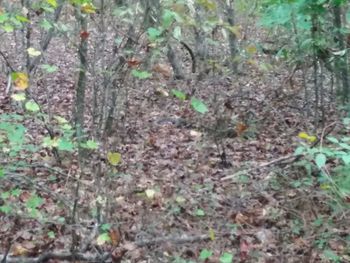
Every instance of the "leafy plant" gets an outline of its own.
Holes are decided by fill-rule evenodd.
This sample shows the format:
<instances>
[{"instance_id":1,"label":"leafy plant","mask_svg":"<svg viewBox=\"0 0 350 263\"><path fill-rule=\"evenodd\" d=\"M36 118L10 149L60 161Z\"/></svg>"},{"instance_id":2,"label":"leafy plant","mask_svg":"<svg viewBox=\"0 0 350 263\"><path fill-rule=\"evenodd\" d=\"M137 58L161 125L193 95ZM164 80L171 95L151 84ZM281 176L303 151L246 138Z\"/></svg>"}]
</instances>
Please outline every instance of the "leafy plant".
<instances>
[{"instance_id":1,"label":"leafy plant","mask_svg":"<svg viewBox=\"0 0 350 263\"><path fill-rule=\"evenodd\" d=\"M203 114L204 114L209 111L207 107L203 101L194 97L191 97L190 100L190 104L193 109L197 112ZM187 99L187 95L181 91L180 90L172 89L171 91L173 95L182 101L188 100Z\"/></svg>"},{"instance_id":2,"label":"leafy plant","mask_svg":"<svg viewBox=\"0 0 350 263\"><path fill-rule=\"evenodd\" d=\"M346 136L341 137L327 136L324 144L317 148L310 147L310 144L303 143L296 149L295 154L298 155L304 155L306 161L305 165L314 165L319 170L318 181L322 190L329 191L334 194L339 198L346 201L350 194L350 137ZM344 126L345 129L350 129L345 126Z\"/></svg>"}]
</instances>

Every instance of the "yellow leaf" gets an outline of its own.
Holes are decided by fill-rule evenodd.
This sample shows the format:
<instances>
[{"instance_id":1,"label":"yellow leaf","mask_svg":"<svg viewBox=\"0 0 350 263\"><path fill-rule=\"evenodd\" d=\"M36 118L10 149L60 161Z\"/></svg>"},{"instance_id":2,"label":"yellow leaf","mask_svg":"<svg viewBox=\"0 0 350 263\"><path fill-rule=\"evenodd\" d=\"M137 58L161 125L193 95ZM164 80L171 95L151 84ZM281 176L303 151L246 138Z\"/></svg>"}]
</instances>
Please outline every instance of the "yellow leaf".
<instances>
[{"instance_id":1,"label":"yellow leaf","mask_svg":"<svg viewBox=\"0 0 350 263\"><path fill-rule=\"evenodd\" d=\"M110 164L114 166L118 165L121 161L121 154L117 152L108 152L107 154L107 158Z\"/></svg>"},{"instance_id":2,"label":"yellow leaf","mask_svg":"<svg viewBox=\"0 0 350 263\"><path fill-rule=\"evenodd\" d=\"M240 33L241 28L238 26L227 26L226 29L230 31L232 33L238 38L242 37L241 36L241 31Z\"/></svg>"},{"instance_id":3,"label":"yellow leaf","mask_svg":"<svg viewBox=\"0 0 350 263\"><path fill-rule=\"evenodd\" d=\"M186 202L186 199L185 198L181 196L177 196L176 199L175 199L178 204L182 204Z\"/></svg>"},{"instance_id":4,"label":"yellow leaf","mask_svg":"<svg viewBox=\"0 0 350 263\"><path fill-rule=\"evenodd\" d=\"M27 74L23 72L14 72L11 74L11 78L12 77L15 89L22 90L24 90L28 88L29 83L29 79Z\"/></svg>"},{"instance_id":5,"label":"yellow leaf","mask_svg":"<svg viewBox=\"0 0 350 263\"><path fill-rule=\"evenodd\" d=\"M57 115L56 114L53 118L60 124L67 124L68 122L66 119Z\"/></svg>"},{"instance_id":6,"label":"yellow leaf","mask_svg":"<svg viewBox=\"0 0 350 263\"><path fill-rule=\"evenodd\" d=\"M313 141L314 143L317 139L317 137L313 135L310 135L305 132L300 132L298 135L299 138L306 140L312 143Z\"/></svg>"},{"instance_id":7,"label":"yellow leaf","mask_svg":"<svg viewBox=\"0 0 350 263\"><path fill-rule=\"evenodd\" d=\"M305 132L300 132L298 135L299 138L304 139L308 139L309 135Z\"/></svg>"},{"instance_id":8,"label":"yellow leaf","mask_svg":"<svg viewBox=\"0 0 350 263\"><path fill-rule=\"evenodd\" d=\"M209 230L209 236L211 241L214 241L215 239L215 233L213 229L211 227Z\"/></svg>"},{"instance_id":9,"label":"yellow leaf","mask_svg":"<svg viewBox=\"0 0 350 263\"><path fill-rule=\"evenodd\" d=\"M332 187L328 184L326 183L324 183L320 185L320 188L323 190L328 190Z\"/></svg>"},{"instance_id":10,"label":"yellow leaf","mask_svg":"<svg viewBox=\"0 0 350 263\"><path fill-rule=\"evenodd\" d=\"M250 45L246 47L246 50L248 54L253 55L257 53L257 49L255 45Z\"/></svg>"},{"instance_id":11,"label":"yellow leaf","mask_svg":"<svg viewBox=\"0 0 350 263\"><path fill-rule=\"evenodd\" d=\"M317 137L315 136L309 136L308 140L311 142L315 142L317 139Z\"/></svg>"},{"instance_id":12,"label":"yellow leaf","mask_svg":"<svg viewBox=\"0 0 350 263\"><path fill-rule=\"evenodd\" d=\"M258 64L256 60L252 59L248 59L247 62L248 63L253 66L257 66L257 64Z\"/></svg>"},{"instance_id":13,"label":"yellow leaf","mask_svg":"<svg viewBox=\"0 0 350 263\"><path fill-rule=\"evenodd\" d=\"M146 196L150 199L153 199L155 195L156 191L155 193L155 190L151 189L147 189L145 192Z\"/></svg>"},{"instance_id":14,"label":"yellow leaf","mask_svg":"<svg viewBox=\"0 0 350 263\"><path fill-rule=\"evenodd\" d=\"M41 52L37 50L32 47L31 47L27 49L27 51L30 57L36 57L41 55Z\"/></svg>"},{"instance_id":15,"label":"yellow leaf","mask_svg":"<svg viewBox=\"0 0 350 263\"><path fill-rule=\"evenodd\" d=\"M81 7L81 12L87 14L92 14L96 12L96 9L93 4L89 3L84 3L86 4L82 4Z\"/></svg>"}]
</instances>

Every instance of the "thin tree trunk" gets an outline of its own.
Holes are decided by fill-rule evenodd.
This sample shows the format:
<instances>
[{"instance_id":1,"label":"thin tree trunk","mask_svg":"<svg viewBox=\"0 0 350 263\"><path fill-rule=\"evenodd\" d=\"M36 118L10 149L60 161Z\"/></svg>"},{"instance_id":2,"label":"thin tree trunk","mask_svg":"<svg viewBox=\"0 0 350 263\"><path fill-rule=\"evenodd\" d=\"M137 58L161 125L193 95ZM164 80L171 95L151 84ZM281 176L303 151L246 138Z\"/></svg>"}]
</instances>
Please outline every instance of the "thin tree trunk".
<instances>
[{"instance_id":1,"label":"thin tree trunk","mask_svg":"<svg viewBox=\"0 0 350 263\"><path fill-rule=\"evenodd\" d=\"M238 67L237 58L238 51L237 46L237 40L236 36L232 31L228 30L228 38L230 53L231 58L230 60L231 68L233 73L237 73L237 65ZM234 2L235 1L231 0L226 4L226 15L228 24L232 27L236 26L235 25L235 17Z\"/></svg>"},{"instance_id":2,"label":"thin tree trunk","mask_svg":"<svg viewBox=\"0 0 350 263\"><path fill-rule=\"evenodd\" d=\"M336 60L335 66L336 66L335 70L338 71L339 69L340 80L342 87L341 91L342 101L344 104L348 102L349 102L349 93L350 89L349 84L349 74L347 56L342 56L344 57L337 57ZM333 7L334 19L334 24L336 31L336 35L335 39L338 46L339 50L345 50L345 42L344 37L341 32L342 26L341 12L341 8L339 5L335 4Z\"/></svg>"},{"instance_id":3,"label":"thin tree trunk","mask_svg":"<svg viewBox=\"0 0 350 263\"><path fill-rule=\"evenodd\" d=\"M75 108L74 117L76 128L78 140L81 138L84 124L85 102L86 83L87 59L88 45L88 41L87 37L81 37L80 42L78 49L78 55L80 64L79 69L79 75L76 87ZM80 32L87 32L87 18L85 17L76 10L76 17L80 24Z\"/></svg>"}]
</instances>

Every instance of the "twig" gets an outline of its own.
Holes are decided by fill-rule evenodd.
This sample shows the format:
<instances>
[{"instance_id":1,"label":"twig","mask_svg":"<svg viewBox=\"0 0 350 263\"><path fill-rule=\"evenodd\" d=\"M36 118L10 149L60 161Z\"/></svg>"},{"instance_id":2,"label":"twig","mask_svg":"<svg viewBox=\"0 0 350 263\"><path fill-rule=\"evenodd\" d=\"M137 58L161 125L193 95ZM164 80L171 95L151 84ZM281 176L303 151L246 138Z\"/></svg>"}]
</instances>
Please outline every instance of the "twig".
<instances>
[{"instance_id":1,"label":"twig","mask_svg":"<svg viewBox=\"0 0 350 263\"><path fill-rule=\"evenodd\" d=\"M10 62L6 56L2 51L0 51L0 55L4 60L6 65L12 72L16 71L13 66L12 66Z\"/></svg>"}]
</instances>

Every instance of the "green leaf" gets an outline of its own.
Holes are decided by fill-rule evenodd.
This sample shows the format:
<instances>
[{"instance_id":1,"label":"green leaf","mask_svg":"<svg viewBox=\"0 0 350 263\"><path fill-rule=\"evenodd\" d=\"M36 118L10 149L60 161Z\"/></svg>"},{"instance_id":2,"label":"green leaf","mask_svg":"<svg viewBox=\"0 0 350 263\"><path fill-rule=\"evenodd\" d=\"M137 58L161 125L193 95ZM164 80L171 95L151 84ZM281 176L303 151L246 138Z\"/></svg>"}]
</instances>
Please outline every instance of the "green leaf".
<instances>
[{"instance_id":1,"label":"green leaf","mask_svg":"<svg viewBox=\"0 0 350 263\"><path fill-rule=\"evenodd\" d=\"M27 103L26 101L25 108L29 111L34 112L38 112L40 109L39 105L33 101L28 101Z\"/></svg>"},{"instance_id":2,"label":"green leaf","mask_svg":"<svg viewBox=\"0 0 350 263\"><path fill-rule=\"evenodd\" d=\"M98 148L98 143L96 141L92 140L90 140L86 141L87 142L81 144L82 147L88 149L94 150Z\"/></svg>"},{"instance_id":3,"label":"green leaf","mask_svg":"<svg viewBox=\"0 0 350 263\"><path fill-rule=\"evenodd\" d=\"M39 206L43 204L43 202L44 202L42 198L41 198L35 194L34 194L27 200L26 205L26 207L31 209L35 209L39 207Z\"/></svg>"},{"instance_id":4,"label":"green leaf","mask_svg":"<svg viewBox=\"0 0 350 263\"><path fill-rule=\"evenodd\" d=\"M233 255L230 253L225 252L219 259L220 263L232 263L233 261Z\"/></svg>"},{"instance_id":5,"label":"green leaf","mask_svg":"<svg viewBox=\"0 0 350 263\"><path fill-rule=\"evenodd\" d=\"M328 139L326 140L328 140L333 143L339 143L339 140L337 138L330 136L326 138Z\"/></svg>"},{"instance_id":6,"label":"green leaf","mask_svg":"<svg viewBox=\"0 0 350 263\"><path fill-rule=\"evenodd\" d=\"M186 100L187 97L186 94L181 91L174 89L171 90L171 91L174 96L183 101Z\"/></svg>"},{"instance_id":7,"label":"green leaf","mask_svg":"<svg viewBox=\"0 0 350 263\"><path fill-rule=\"evenodd\" d=\"M57 147L58 143L58 140L54 138L55 139L51 139L51 137L47 136L48 137L44 137L43 140L43 147L47 147L49 148L53 147Z\"/></svg>"},{"instance_id":8,"label":"green leaf","mask_svg":"<svg viewBox=\"0 0 350 263\"><path fill-rule=\"evenodd\" d=\"M26 100L26 96L25 93L16 93L12 95L11 96L11 97L13 100L18 102Z\"/></svg>"},{"instance_id":9,"label":"green leaf","mask_svg":"<svg viewBox=\"0 0 350 263\"><path fill-rule=\"evenodd\" d=\"M134 68L131 72L132 75L137 78L142 79L146 79L152 76L152 74L146 71L140 71L135 69Z\"/></svg>"},{"instance_id":10,"label":"green leaf","mask_svg":"<svg viewBox=\"0 0 350 263\"><path fill-rule=\"evenodd\" d=\"M344 126L349 126L350 124L350 118L344 118L343 121Z\"/></svg>"},{"instance_id":11,"label":"green leaf","mask_svg":"<svg viewBox=\"0 0 350 263\"><path fill-rule=\"evenodd\" d=\"M196 215L201 217L204 216L205 216L205 214L204 210L200 209L197 209L196 211Z\"/></svg>"},{"instance_id":12,"label":"green leaf","mask_svg":"<svg viewBox=\"0 0 350 263\"><path fill-rule=\"evenodd\" d=\"M207 260L211 255L212 257L213 252L210 250L204 249L200 252L199 259L203 261Z\"/></svg>"},{"instance_id":13,"label":"green leaf","mask_svg":"<svg viewBox=\"0 0 350 263\"><path fill-rule=\"evenodd\" d=\"M203 114L207 112L208 112L207 106L200 100L193 97L191 99L191 106L198 112Z\"/></svg>"},{"instance_id":14,"label":"green leaf","mask_svg":"<svg viewBox=\"0 0 350 263\"><path fill-rule=\"evenodd\" d=\"M69 152L73 151L74 147L73 143L71 141L64 138L60 138L58 141L58 145L57 148L62 151L71 151Z\"/></svg>"},{"instance_id":15,"label":"green leaf","mask_svg":"<svg viewBox=\"0 0 350 263\"><path fill-rule=\"evenodd\" d=\"M0 167L0 178L3 178L5 176L3 168Z\"/></svg>"},{"instance_id":16,"label":"green leaf","mask_svg":"<svg viewBox=\"0 0 350 263\"><path fill-rule=\"evenodd\" d=\"M111 224L106 223L101 225L101 229L102 231L106 231L110 230L111 226Z\"/></svg>"},{"instance_id":17,"label":"green leaf","mask_svg":"<svg viewBox=\"0 0 350 263\"><path fill-rule=\"evenodd\" d=\"M327 160L325 155L322 153L320 153L316 155L315 160L316 164L320 169L325 166Z\"/></svg>"},{"instance_id":18,"label":"green leaf","mask_svg":"<svg viewBox=\"0 0 350 263\"><path fill-rule=\"evenodd\" d=\"M349 165L350 163L350 155L344 155L342 156L341 157L341 158L345 165Z\"/></svg>"},{"instance_id":19,"label":"green leaf","mask_svg":"<svg viewBox=\"0 0 350 263\"><path fill-rule=\"evenodd\" d=\"M28 18L20 15L16 15L15 19L16 18L19 22L25 23L29 23L30 21Z\"/></svg>"},{"instance_id":20,"label":"green leaf","mask_svg":"<svg viewBox=\"0 0 350 263\"><path fill-rule=\"evenodd\" d=\"M7 13L4 13L0 14L0 22L1 24L6 22L6 20L7 22L9 18L9 14Z\"/></svg>"},{"instance_id":21,"label":"green leaf","mask_svg":"<svg viewBox=\"0 0 350 263\"><path fill-rule=\"evenodd\" d=\"M0 211L6 214L9 214L11 212L12 208L11 207L7 205L2 205L4 206L0 206Z\"/></svg>"},{"instance_id":22,"label":"green leaf","mask_svg":"<svg viewBox=\"0 0 350 263\"><path fill-rule=\"evenodd\" d=\"M12 190L11 193L12 196L19 197L22 192L22 190L17 188L16 188Z\"/></svg>"},{"instance_id":23,"label":"green leaf","mask_svg":"<svg viewBox=\"0 0 350 263\"><path fill-rule=\"evenodd\" d=\"M339 261L340 259L340 257L334 252L331 250L327 249L323 251L323 255L326 259L334 261Z\"/></svg>"},{"instance_id":24,"label":"green leaf","mask_svg":"<svg viewBox=\"0 0 350 263\"><path fill-rule=\"evenodd\" d=\"M305 149L306 148L302 146L298 146L300 147L297 147L294 153L294 155L300 155L304 153Z\"/></svg>"},{"instance_id":25,"label":"green leaf","mask_svg":"<svg viewBox=\"0 0 350 263\"><path fill-rule=\"evenodd\" d=\"M162 22L162 26L165 30L166 29L171 25L174 20L174 13L170 10L166 9L165 8L164 13L162 17L163 21Z\"/></svg>"},{"instance_id":26,"label":"green leaf","mask_svg":"<svg viewBox=\"0 0 350 263\"><path fill-rule=\"evenodd\" d=\"M1 199L5 200L9 198L11 196L10 192L6 191L6 192L1 193L0 197L1 195Z\"/></svg>"},{"instance_id":27,"label":"green leaf","mask_svg":"<svg viewBox=\"0 0 350 263\"><path fill-rule=\"evenodd\" d=\"M345 143L339 143L339 146L343 148L343 149L350 150L350 145Z\"/></svg>"},{"instance_id":28,"label":"green leaf","mask_svg":"<svg viewBox=\"0 0 350 263\"><path fill-rule=\"evenodd\" d=\"M154 41L158 39L161 35L163 33L159 30L155 28L151 27L147 29L148 36L150 41Z\"/></svg>"},{"instance_id":29,"label":"green leaf","mask_svg":"<svg viewBox=\"0 0 350 263\"><path fill-rule=\"evenodd\" d=\"M57 71L58 69L58 67L54 65L44 64L40 66L42 67L41 68L47 72L48 73L53 73Z\"/></svg>"},{"instance_id":30,"label":"green leaf","mask_svg":"<svg viewBox=\"0 0 350 263\"><path fill-rule=\"evenodd\" d=\"M97 244L100 245L102 245L111 240L108 233L102 233L102 234L98 236L97 240Z\"/></svg>"},{"instance_id":31,"label":"green leaf","mask_svg":"<svg viewBox=\"0 0 350 263\"><path fill-rule=\"evenodd\" d=\"M40 23L40 26L44 29L48 31L49 30L53 28L53 26L47 19L43 19Z\"/></svg>"},{"instance_id":32,"label":"green leaf","mask_svg":"<svg viewBox=\"0 0 350 263\"><path fill-rule=\"evenodd\" d=\"M48 237L52 239L56 238L55 237L55 233L53 231L49 231L48 233Z\"/></svg>"},{"instance_id":33,"label":"green leaf","mask_svg":"<svg viewBox=\"0 0 350 263\"><path fill-rule=\"evenodd\" d=\"M47 0L45 1L53 7L56 8L57 6L57 1L55 0Z\"/></svg>"},{"instance_id":34,"label":"green leaf","mask_svg":"<svg viewBox=\"0 0 350 263\"><path fill-rule=\"evenodd\" d=\"M7 24L5 24L2 26L0 27L7 33L9 33L14 31L14 27L12 25L5 23Z\"/></svg>"},{"instance_id":35,"label":"green leaf","mask_svg":"<svg viewBox=\"0 0 350 263\"><path fill-rule=\"evenodd\" d=\"M173 37L178 40L181 40L182 32L181 33L181 28L180 26L176 26L173 31Z\"/></svg>"}]
</instances>

